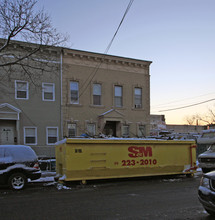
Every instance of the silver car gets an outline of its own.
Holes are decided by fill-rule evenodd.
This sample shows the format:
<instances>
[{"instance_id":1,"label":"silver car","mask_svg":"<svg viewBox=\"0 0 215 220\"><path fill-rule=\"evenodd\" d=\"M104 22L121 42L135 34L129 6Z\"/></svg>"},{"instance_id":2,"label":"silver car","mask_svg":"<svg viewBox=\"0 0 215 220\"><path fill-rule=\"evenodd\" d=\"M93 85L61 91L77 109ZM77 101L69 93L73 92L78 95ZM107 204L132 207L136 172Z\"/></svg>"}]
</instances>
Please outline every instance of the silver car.
<instances>
[{"instance_id":1,"label":"silver car","mask_svg":"<svg viewBox=\"0 0 215 220\"><path fill-rule=\"evenodd\" d=\"M199 166L199 167L203 169L202 170L204 173L209 172L215 170L215 144L214 144L210 146L207 151L206 151L198 156Z\"/></svg>"}]
</instances>

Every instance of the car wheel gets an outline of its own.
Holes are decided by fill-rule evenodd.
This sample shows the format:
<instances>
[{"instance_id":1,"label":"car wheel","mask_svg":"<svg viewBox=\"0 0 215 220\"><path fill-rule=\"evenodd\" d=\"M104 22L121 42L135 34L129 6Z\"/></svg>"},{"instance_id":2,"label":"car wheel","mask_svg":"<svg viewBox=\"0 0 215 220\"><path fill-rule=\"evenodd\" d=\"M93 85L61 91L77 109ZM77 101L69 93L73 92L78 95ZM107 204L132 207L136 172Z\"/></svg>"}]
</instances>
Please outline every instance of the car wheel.
<instances>
[{"instance_id":1,"label":"car wheel","mask_svg":"<svg viewBox=\"0 0 215 220\"><path fill-rule=\"evenodd\" d=\"M22 173L15 173L11 175L8 180L8 185L9 185L11 189L16 190L20 190L25 188L27 181L27 180L26 176Z\"/></svg>"},{"instance_id":2,"label":"car wheel","mask_svg":"<svg viewBox=\"0 0 215 220\"><path fill-rule=\"evenodd\" d=\"M212 210L205 209L209 215L210 213L211 216L215 216L215 211L210 211Z\"/></svg>"}]
</instances>

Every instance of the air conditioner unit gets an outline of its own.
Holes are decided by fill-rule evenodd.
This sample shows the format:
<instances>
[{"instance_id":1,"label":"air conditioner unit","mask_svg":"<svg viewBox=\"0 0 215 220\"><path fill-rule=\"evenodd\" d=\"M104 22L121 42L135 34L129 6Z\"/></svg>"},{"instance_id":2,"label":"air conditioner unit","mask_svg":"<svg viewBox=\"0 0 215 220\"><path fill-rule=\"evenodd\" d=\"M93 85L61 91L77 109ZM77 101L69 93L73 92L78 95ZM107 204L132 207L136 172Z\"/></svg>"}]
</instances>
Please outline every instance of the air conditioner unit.
<instances>
[{"instance_id":1,"label":"air conditioner unit","mask_svg":"<svg viewBox=\"0 0 215 220\"><path fill-rule=\"evenodd\" d=\"M141 104L135 104L135 108L141 108Z\"/></svg>"}]
</instances>

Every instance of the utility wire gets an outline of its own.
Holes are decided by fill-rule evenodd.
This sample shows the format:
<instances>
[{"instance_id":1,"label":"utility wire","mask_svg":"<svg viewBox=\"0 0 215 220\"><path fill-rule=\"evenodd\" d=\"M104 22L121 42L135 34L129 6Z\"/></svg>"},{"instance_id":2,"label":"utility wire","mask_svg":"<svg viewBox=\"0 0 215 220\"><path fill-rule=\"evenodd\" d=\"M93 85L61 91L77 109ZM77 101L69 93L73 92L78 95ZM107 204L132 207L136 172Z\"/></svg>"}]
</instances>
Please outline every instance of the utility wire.
<instances>
[{"instance_id":1,"label":"utility wire","mask_svg":"<svg viewBox=\"0 0 215 220\"><path fill-rule=\"evenodd\" d=\"M118 27L115 33L112 38L112 39L109 44L107 48L106 49L104 54L107 54L116 36L125 18L131 6L134 1L135 0L130 0L130 1L124 14Z\"/></svg>"},{"instance_id":2,"label":"utility wire","mask_svg":"<svg viewBox=\"0 0 215 220\"><path fill-rule=\"evenodd\" d=\"M213 95L212 94L214 95L215 93L213 92L214 93L209 93L193 97L181 99L180 100L176 100L161 104L151 106L153 107L151 108L158 108L163 106L163 108L166 104L167 105L180 102L188 100L197 98L209 95Z\"/></svg>"},{"instance_id":3,"label":"utility wire","mask_svg":"<svg viewBox=\"0 0 215 220\"><path fill-rule=\"evenodd\" d=\"M127 14L132 5L132 4L134 1L135 0L130 0L130 1L122 18L119 25L112 38L106 49L102 58L98 65L96 66L95 70L92 71L92 72L84 83L81 89L83 89L82 92L80 92L79 98L83 95L86 90L97 73L99 69L103 62L103 60L107 54L117 34Z\"/></svg>"},{"instance_id":4,"label":"utility wire","mask_svg":"<svg viewBox=\"0 0 215 220\"><path fill-rule=\"evenodd\" d=\"M100 61L95 68L90 74L88 78L85 81L80 89L81 91L82 89L82 93L80 90L79 97L80 98L82 96L87 89L90 84L97 73L99 69L103 62L103 61L107 54L120 28L126 16L134 1L135 0L130 0L130 1L123 16L117 29L113 36L104 53L103 56L102 56Z\"/></svg>"},{"instance_id":5,"label":"utility wire","mask_svg":"<svg viewBox=\"0 0 215 220\"><path fill-rule=\"evenodd\" d=\"M180 107L176 108L169 109L163 110L158 111L160 112L164 112L176 110L182 109L195 106L203 104L209 102L214 101L215 99L211 99L209 100L208 100L194 104Z\"/></svg>"}]
</instances>

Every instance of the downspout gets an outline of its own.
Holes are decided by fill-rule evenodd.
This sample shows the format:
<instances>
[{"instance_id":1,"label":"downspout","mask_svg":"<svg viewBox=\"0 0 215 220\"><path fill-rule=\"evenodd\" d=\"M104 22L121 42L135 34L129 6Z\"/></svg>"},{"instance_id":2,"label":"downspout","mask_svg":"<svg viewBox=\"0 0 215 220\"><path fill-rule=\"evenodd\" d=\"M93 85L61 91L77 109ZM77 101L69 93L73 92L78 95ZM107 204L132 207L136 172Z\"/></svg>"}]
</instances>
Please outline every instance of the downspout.
<instances>
[{"instance_id":1,"label":"downspout","mask_svg":"<svg viewBox=\"0 0 215 220\"><path fill-rule=\"evenodd\" d=\"M63 72L63 49L61 49L60 58L60 115L61 131L61 140L63 137L63 115L62 106L63 108L62 99L62 80L63 76L62 78Z\"/></svg>"}]
</instances>

